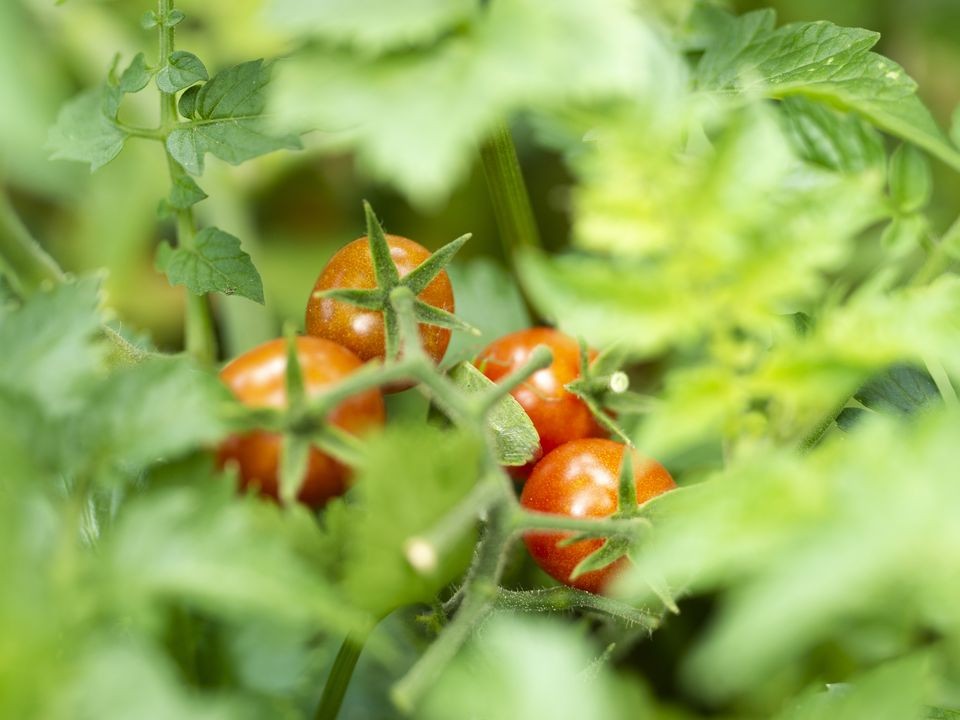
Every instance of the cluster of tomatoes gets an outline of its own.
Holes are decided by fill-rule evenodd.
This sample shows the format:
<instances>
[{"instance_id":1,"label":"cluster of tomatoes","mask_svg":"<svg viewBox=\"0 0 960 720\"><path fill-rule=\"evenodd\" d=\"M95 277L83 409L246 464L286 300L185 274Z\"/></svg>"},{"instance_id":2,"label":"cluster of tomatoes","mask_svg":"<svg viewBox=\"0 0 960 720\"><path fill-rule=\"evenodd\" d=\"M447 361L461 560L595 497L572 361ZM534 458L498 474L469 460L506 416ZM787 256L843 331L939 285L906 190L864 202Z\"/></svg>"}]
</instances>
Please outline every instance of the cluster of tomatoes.
<instances>
[{"instance_id":1,"label":"cluster of tomatoes","mask_svg":"<svg viewBox=\"0 0 960 720\"><path fill-rule=\"evenodd\" d=\"M564 387L581 376L578 342L555 329L533 328L513 333L494 341L476 358L476 366L494 383L526 363L536 346L545 345L553 352L553 362L511 392L532 420L540 438L541 453L525 467L512 469L513 476L525 480L520 503L529 510L575 517L607 517L617 512L620 469L626 445L603 438L607 434L583 401ZM325 291L338 288L373 289L378 285L367 237L360 237L336 252L318 278L306 310L306 335L295 339L306 395L316 394L360 368L365 362L385 355L385 327L381 310L367 310L324 295ZM240 401L250 406L283 408L287 403L286 384L287 344L282 338L259 346L231 361L220 376ZM278 497L281 437L273 432L254 431L230 437L218 448L219 465L234 465L243 488L252 487L269 496ZM600 592L625 560L571 579L574 568L604 542L598 538L558 546L564 534L531 532L524 539L532 556L544 570L559 581L592 592ZM316 509L347 489L350 469L318 449L312 447L298 500ZM385 407L380 389L357 393L337 406L328 418L332 425L357 436L385 422ZM638 504L676 486L669 474L659 463L634 456L633 466ZM406 276L430 256L420 244L399 236L385 236L400 277ZM453 289L446 271L441 270L417 297L422 301L450 313L454 311ZM432 325L418 326L424 350L436 363L442 359L450 340L450 330Z\"/></svg>"}]
</instances>

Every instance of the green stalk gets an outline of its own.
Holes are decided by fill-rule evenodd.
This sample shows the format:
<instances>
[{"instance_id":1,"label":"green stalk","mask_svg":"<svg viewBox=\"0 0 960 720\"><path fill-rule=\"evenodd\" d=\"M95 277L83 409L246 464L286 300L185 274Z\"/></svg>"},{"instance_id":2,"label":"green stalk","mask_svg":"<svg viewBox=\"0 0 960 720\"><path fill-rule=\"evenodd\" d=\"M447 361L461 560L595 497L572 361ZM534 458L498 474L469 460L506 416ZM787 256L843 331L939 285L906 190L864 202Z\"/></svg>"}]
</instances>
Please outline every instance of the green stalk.
<instances>
[{"instance_id":1,"label":"green stalk","mask_svg":"<svg viewBox=\"0 0 960 720\"><path fill-rule=\"evenodd\" d=\"M185 323L185 346L187 353L206 364L212 364L216 359L218 350L211 309L206 295L196 295L188 290ZM159 65L165 65L174 49L174 27L166 27L164 21L174 9L174 0L158 0L159 40ZM195 223L192 208L175 210L178 246L192 250L196 234ZM161 92L160 109L162 134L166 136L178 122L176 94ZM171 185L186 172L167 152Z\"/></svg>"},{"instance_id":2,"label":"green stalk","mask_svg":"<svg viewBox=\"0 0 960 720\"><path fill-rule=\"evenodd\" d=\"M63 272L56 263L33 238L16 213L5 192L0 192L0 254L11 272L11 279L20 293L29 294L45 284L57 283L63 280Z\"/></svg>"},{"instance_id":3,"label":"green stalk","mask_svg":"<svg viewBox=\"0 0 960 720\"><path fill-rule=\"evenodd\" d=\"M500 122L483 145L480 152L484 173L506 257L512 262L517 251L521 249L533 249L541 247L540 237L510 131L504 122Z\"/></svg>"},{"instance_id":4,"label":"green stalk","mask_svg":"<svg viewBox=\"0 0 960 720\"><path fill-rule=\"evenodd\" d=\"M362 652L365 642L365 636L351 633L346 636L340 648L326 682L318 708L314 716L314 720L335 720L338 714L351 679L353 671Z\"/></svg>"}]
</instances>

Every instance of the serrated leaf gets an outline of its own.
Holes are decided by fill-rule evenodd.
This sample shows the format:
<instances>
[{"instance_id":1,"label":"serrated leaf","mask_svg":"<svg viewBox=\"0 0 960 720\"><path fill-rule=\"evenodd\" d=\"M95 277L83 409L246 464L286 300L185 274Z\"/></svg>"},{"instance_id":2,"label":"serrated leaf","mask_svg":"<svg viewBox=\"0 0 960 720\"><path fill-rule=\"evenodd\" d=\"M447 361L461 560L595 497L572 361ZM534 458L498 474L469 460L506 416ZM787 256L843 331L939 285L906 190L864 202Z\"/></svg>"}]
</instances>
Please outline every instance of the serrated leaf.
<instances>
[{"instance_id":1,"label":"serrated leaf","mask_svg":"<svg viewBox=\"0 0 960 720\"><path fill-rule=\"evenodd\" d=\"M209 77L206 68L200 59L194 54L184 51L175 51L169 56L168 61L159 71L156 78L157 87L164 93L174 93L200 82L206 81Z\"/></svg>"},{"instance_id":2,"label":"serrated leaf","mask_svg":"<svg viewBox=\"0 0 960 720\"><path fill-rule=\"evenodd\" d=\"M898 211L905 214L918 212L928 205L932 195L932 172L926 156L918 149L909 145L901 145L894 153L890 160L889 179L891 198Z\"/></svg>"},{"instance_id":3,"label":"serrated leaf","mask_svg":"<svg viewBox=\"0 0 960 720\"><path fill-rule=\"evenodd\" d=\"M496 449L497 459L500 464L508 466L521 466L532 460L539 448L539 436L532 422L520 405L509 393L499 400L487 416L488 425L493 433ZM478 393L486 391L496 385L469 362L461 362L450 370L450 378L466 393Z\"/></svg>"},{"instance_id":4,"label":"serrated leaf","mask_svg":"<svg viewBox=\"0 0 960 720\"><path fill-rule=\"evenodd\" d=\"M199 175L203 172L205 154L209 153L231 164L238 164L257 156L281 149L299 149L302 145L295 134L272 134L267 127L264 116L265 90L270 82L270 67L261 60L255 60L229 68L217 74L197 91L194 108L195 119L177 126L168 136L167 148L171 155L192 174Z\"/></svg>"},{"instance_id":5,"label":"serrated leaf","mask_svg":"<svg viewBox=\"0 0 960 720\"><path fill-rule=\"evenodd\" d=\"M144 54L141 52L136 55L128 66L123 72L119 78L118 87L122 92L128 94L138 92L144 88L149 81L151 75L146 63Z\"/></svg>"},{"instance_id":6,"label":"serrated leaf","mask_svg":"<svg viewBox=\"0 0 960 720\"><path fill-rule=\"evenodd\" d=\"M800 95L856 112L882 129L921 147L951 166L960 169L960 152L950 144L916 94L916 84L897 63L870 51L879 39L879 34L861 29L839 27L827 22L799 23L773 29L775 16L772 10L749 13L737 19L730 29L729 36L707 49L697 69L700 87L715 90L757 91L778 98Z\"/></svg>"},{"instance_id":7,"label":"serrated leaf","mask_svg":"<svg viewBox=\"0 0 960 720\"><path fill-rule=\"evenodd\" d=\"M157 256L157 267L167 275L171 283L184 285L195 294L218 292L230 295L236 294L262 304L264 300L261 279L248 254L240 250L240 240L230 234L213 227L208 227L198 233L191 248L180 247L175 249L164 243L159 246Z\"/></svg>"},{"instance_id":8,"label":"serrated leaf","mask_svg":"<svg viewBox=\"0 0 960 720\"><path fill-rule=\"evenodd\" d=\"M229 395L213 373L201 369L186 357L166 358L156 356L140 363L117 370L93 392L83 411L85 420L78 430L81 439L77 446L84 448L84 455L106 459L125 472L135 472L155 462L172 459L209 445L225 435L227 428L221 416L221 406L228 402ZM171 417L177 417L177 422L168 422Z\"/></svg>"},{"instance_id":9,"label":"serrated leaf","mask_svg":"<svg viewBox=\"0 0 960 720\"><path fill-rule=\"evenodd\" d=\"M58 417L75 409L81 401L83 388L96 378L102 364L104 348L97 338L100 326L99 304L100 278L85 278L72 283L61 284L48 291L35 292L20 308L3 308L0 314L0 385L22 394L26 394L40 401L45 412Z\"/></svg>"},{"instance_id":10,"label":"serrated leaf","mask_svg":"<svg viewBox=\"0 0 960 720\"><path fill-rule=\"evenodd\" d=\"M180 172L173 181L171 191L167 199L170 206L176 209L187 209L199 202L209 197L190 176Z\"/></svg>"},{"instance_id":11,"label":"serrated leaf","mask_svg":"<svg viewBox=\"0 0 960 720\"><path fill-rule=\"evenodd\" d=\"M104 87L97 87L84 92L66 103L58 114L56 123L49 132L47 146L53 159L61 159L89 163L92 172L109 162L121 152L128 135L118 128L114 122L104 114L104 96L110 91Z\"/></svg>"}]
</instances>

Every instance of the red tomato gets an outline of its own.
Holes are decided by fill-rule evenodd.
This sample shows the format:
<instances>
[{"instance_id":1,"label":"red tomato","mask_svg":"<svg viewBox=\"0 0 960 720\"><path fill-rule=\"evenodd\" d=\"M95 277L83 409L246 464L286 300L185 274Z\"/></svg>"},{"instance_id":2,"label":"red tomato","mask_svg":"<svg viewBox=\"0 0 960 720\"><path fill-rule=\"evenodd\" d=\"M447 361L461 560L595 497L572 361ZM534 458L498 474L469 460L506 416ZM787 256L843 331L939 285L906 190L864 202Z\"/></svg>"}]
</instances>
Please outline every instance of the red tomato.
<instances>
[{"instance_id":1,"label":"red tomato","mask_svg":"<svg viewBox=\"0 0 960 720\"><path fill-rule=\"evenodd\" d=\"M521 505L530 510L579 518L606 517L617 511L618 503L619 471L626 445L614 441L593 438L577 440L564 444L547 455L537 464L522 490ZM579 563L604 543L600 538L581 541L562 548L556 545L571 533L529 532L523 537L529 552L540 567L554 578L567 585L595 593L601 592L614 576L622 570L627 561L623 558L600 570L589 572L571 580L570 575ZM668 471L654 460L642 458L634 451L633 460L637 501L642 503L677 486Z\"/></svg>"},{"instance_id":2,"label":"red tomato","mask_svg":"<svg viewBox=\"0 0 960 720\"><path fill-rule=\"evenodd\" d=\"M521 330L502 337L490 344L478 357L474 364L491 380L496 382L528 361L536 345L544 345L553 351L553 362L547 367L538 371L511 393L530 417L539 435L542 453L546 454L562 444L581 438L603 436L607 434L582 400L566 390L564 386L580 376L579 346L576 340L554 329L541 327ZM523 476L530 473L531 465L514 471ZM597 354L591 351L591 359Z\"/></svg>"},{"instance_id":3,"label":"red tomato","mask_svg":"<svg viewBox=\"0 0 960 720\"><path fill-rule=\"evenodd\" d=\"M329 339L350 349L364 361L385 356L384 320L381 312L366 310L334 299L314 297L312 292L306 308L306 332L312 335ZM367 237L361 237L346 245L333 256L317 279L313 292L339 288L373 289L377 285ZM393 235L386 235L391 254L401 277L407 275L431 255L427 249L410 239ZM445 270L439 273L417 297L424 302L452 313L455 306L452 286ZM437 363L442 359L450 340L451 331L437 326L420 324L419 329L425 352Z\"/></svg>"},{"instance_id":4,"label":"red tomato","mask_svg":"<svg viewBox=\"0 0 960 720\"><path fill-rule=\"evenodd\" d=\"M286 340L276 339L263 344L234 359L221 372L221 378L239 400L252 407L282 407L286 405ZM221 468L229 462L237 463L242 488L258 487L262 494L278 498L278 470L283 436L267 432L255 431L228 438L219 448L218 461ZM298 337L296 342L306 393L312 395L333 384L361 367L362 363L352 352L330 341L312 337ZM308 468L298 499L311 507L318 507L345 491L350 472L347 467L313 447L310 452ZM347 432L358 434L374 426L382 425L385 418L384 402L379 391L369 390L349 398L336 407L329 416L330 422Z\"/></svg>"}]
</instances>

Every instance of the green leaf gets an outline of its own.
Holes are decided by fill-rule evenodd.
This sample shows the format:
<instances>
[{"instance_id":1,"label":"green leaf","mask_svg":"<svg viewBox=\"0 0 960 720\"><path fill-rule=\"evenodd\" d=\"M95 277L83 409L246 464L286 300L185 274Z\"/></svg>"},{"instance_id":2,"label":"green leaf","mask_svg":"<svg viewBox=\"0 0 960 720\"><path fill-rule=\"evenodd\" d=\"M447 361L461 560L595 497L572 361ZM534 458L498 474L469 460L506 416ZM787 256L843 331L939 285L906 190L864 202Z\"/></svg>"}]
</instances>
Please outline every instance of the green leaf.
<instances>
[{"instance_id":1,"label":"green leaf","mask_svg":"<svg viewBox=\"0 0 960 720\"><path fill-rule=\"evenodd\" d=\"M274 135L268 130L264 116L265 90L270 82L270 67L261 60L255 60L229 68L217 74L197 91L192 107L188 107L194 119L175 128L167 138L167 148L171 155L192 174L199 175L203 172L205 154L209 152L224 161L236 165L255 157L280 149L299 149L301 144L297 136L292 134Z\"/></svg>"},{"instance_id":2,"label":"green leaf","mask_svg":"<svg viewBox=\"0 0 960 720\"><path fill-rule=\"evenodd\" d=\"M443 431L425 426L396 426L368 440L364 459L357 469L352 493L356 502L333 512L346 515L340 521L350 531L330 538L341 546L344 557L342 568L344 589L358 606L378 615L397 607L431 600L440 589L464 571L469 560L474 539L469 532L455 546L441 548L438 569L428 576L414 571L405 555L405 543L410 538L427 532L471 490L480 472L481 447L475 438L453 431ZM397 483L397 468L403 468L404 483Z\"/></svg>"},{"instance_id":3,"label":"green leaf","mask_svg":"<svg viewBox=\"0 0 960 720\"><path fill-rule=\"evenodd\" d=\"M500 464L508 466L521 466L532 460L540 447L538 434L532 422L520 405L511 395L507 394L498 401L487 416L487 422L493 433L497 459ZM469 362L461 362L450 370L450 378L466 393L479 393L490 390L496 385Z\"/></svg>"},{"instance_id":4,"label":"green leaf","mask_svg":"<svg viewBox=\"0 0 960 720\"><path fill-rule=\"evenodd\" d=\"M163 26L167 28L173 28L185 19L185 15L181 10L174 9L168 13L164 19Z\"/></svg>"},{"instance_id":5,"label":"green leaf","mask_svg":"<svg viewBox=\"0 0 960 720\"><path fill-rule=\"evenodd\" d=\"M98 87L84 92L66 103L58 114L56 123L49 131L47 146L53 159L61 159L89 163L92 172L109 162L122 151L127 136L103 111L105 93L110 92L104 87Z\"/></svg>"},{"instance_id":6,"label":"green leaf","mask_svg":"<svg viewBox=\"0 0 960 720\"><path fill-rule=\"evenodd\" d=\"M434 40L442 33L467 20L474 14L475 6L471 0L448 0L439 3L432 0L402 0L386 9L382 0L329 0L322 4L305 0L276 0L272 5L271 14L281 28L297 34L308 34L334 44L350 44L366 55L393 47L404 47Z\"/></svg>"},{"instance_id":7,"label":"green leaf","mask_svg":"<svg viewBox=\"0 0 960 720\"><path fill-rule=\"evenodd\" d=\"M140 24L143 29L148 30L155 28L159 23L156 13L153 11L145 11L141 17Z\"/></svg>"},{"instance_id":8,"label":"green leaf","mask_svg":"<svg viewBox=\"0 0 960 720\"><path fill-rule=\"evenodd\" d=\"M196 104L201 86L197 85L188 88L181 94L178 100L178 111L181 116L187 119L197 119L197 109Z\"/></svg>"},{"instance_id":9,"label":"green leaf","mask_svg":"<svg viewBox=\"0 0 960 720\"><path fill-rule=\"evenodd\" d=\"M697 69L697 78L701 88L719 91L761 92L774 99L800 95L858 113L881 129L922 148L956 169L960 169L960 153L947 139L916 94L916 84L897 63L870 51L879 39L879 34L865 30L839 27L827 22L797 23L774 29L775 14L769 10L749 13L736 20L725 37L706 50Z\"/></svg>"},{"instance_id":10,"label":"green leaf","mask_svg":"<svg viewBox=\"0 0 960 720\"><path fill-rule=\"evenodd\" d=\"M622 2L587 6L579 0L554 0L543 4L520 0L474 3L456 30L429 47L407 47L396 53L359 53L343 45L343 35L329 43L328 29L340 26L346 0L312 5L311 24L320 40L279 65L273 105L283 128L320 130L331 150L354 149L361 166L378 178L389 181L421 205L439 202L462 179L470 167L478 142L499 120L519 109L557 105L571 99L631 95L660 69L662 49L635 12ZM358 5L358 15L371 6L370 28L383 27L394 17L398 23L421 22L391 6L374 10L372 0ZM463 4L456 2L452 13L460 15ZM429 13L423 18L430 24L436 16ZM437 9L451 3L430 3Z\"/></svg>"},{"instance_id":11,"label":"green leaf","mask_svg":"<svg viewBox=\"0 0 960 720\"><path fill-rule=\"evenodd\" d=\"M856 720L874 717L907 718L937 717L924 713L923 701L931 682L930 657L921 653L887 662L854 678L840 689L832 685L825 691L809 692L799 702L791 703L789 708L777 715L775 720Z\"/></svg>"},{"instance_id":12,"label":"green leaf","mask_svg":"<svg viewBox=\"0 0 960 720\"><path fill-rule=\"evenodd\" d=\"M932 172L926 157L921 151L909 145L901 145L894 153L890 160L889 181L891 198L898 211L905 214L918 212L929 204L932 194Z\"/></svg>"},{"instance_id":13,"label":"green leaf","mask_svg":"<svg viewBox=\"0 0 960 720\"><path fill-rule=\"evenodd\" d=\"M202 370L186 357L166 358L157 357L118 370L94 389L83 411L85 422L77 429L80 436L78 444L86 457L108 459L116 467L127 472L136 472L151 464L176 458L209 445L226 435L227 427L220 416L221 406L228 402L229 394L213 373ZM177 422L168 421L176 416Z\"/></svg>"},{"instance_id":14,"label":"green leaf","mask_svg":"<svg viewBox=\"0 0 960 720\"><path fill-rule=\"evenodd\" d=\"M147 85L151 76L151 72L147 67L144 54L141 52L136 55L128 66L123 72L119 78L118 87L121 92L128 94L139 92Z\"/></svg>"},{"instance_id":15,"label":"green leaf","mask_svg":"<svg viewBox=\"0 0 960 720\"><path fill-rule=\"evenodd\" d=\"M942 601L958 590L958 577L941 569L950 566L960 545L953 508L960 499L960 488L955 481L958 415L933 409L904 421L874 414L855 431L822 444L814 452L799 457L791 448L761 450L738 460L703 483L662 495L651 507L653 530L636 553L635 601L650 594L642 577L645 567L660 571L671 586L697 593L720 592L722 610L689 658L684 675L707 697L717 699L737 696L778 673L803 663L813 649L829 641L841 652L855 651L859 640L847 631L853 627L891 628L883 634L887 657L909 651L919 628L954 635L956 626L942 614Z\"/></svg>"},{"instance_id":16,"label":"green leaf","mask_svg":"<svg viewBox=\"0 0 960 720\"><path fill-rule=\"evenodd\" d=\"M135 717L144 720L161 720L175 717L184 720L252 720L255 714L236 699L192 692L182 683L178 670L164 654L147 642L130 638L117 638L111 641L104 635L85 649L76 660L65 686L55 697L61 713L57 717L98 718L105 720Z\"/></svg>"},{"instance_id":17,"label":"green leaf","mask_svg":"<svg viewBox=\"0 0 960 720\"><path fill-rule=\"evenodd\" d=\"M868 408L879 411L908 415L938 404L941 400L940 394L934 381L926 371L910 365L897 365L880 374L862 387L855 395L856 399Z\"/></svg>"},{"instance_id":18,"label":"green leaf","mask_svg":"<svg viewBox=\"0 0 960 720\"><path fill-rule=\"evenodd\" d=\"M207 195L189 175L179 173L173 181L171 191L167 199L170 206L176 209L187 209L208 197Z\"/></svg>"},{"instance_id":19,"label":"green leaf","mask_svg":"<svg viewBox=\"0 0 960 720\"><path fill-rule=\"evenodd\" d=\"M45 412L53 416L60 416L75 410L82 401L85 387L98 376L104 355L104 347L97 339L100 327L98 308L100 301L100 278L84 278L72 283L59 284L50 290L36 292L19 308L0 308L0 386L37 399Z\"/></svg>"},{"instance_id":20,"label":"green leaf","mask_svg":"<svg viewBox=\"0 0 960 720\"><path fill-rule=\"evenodd\" d=\"M167 274L171 283L184 285L195 294L219 292L229 295L236 294L262 304L264 300L261 279L248 254L240 250L240 239L210 226L198 233L191 248L180 247L175 249L166 244L159 245L157 257L157 268Z\"/></svg>"},{"instance_id":21,"label":"green leaf","mask_svg":"<svg viewBox=\"0 0 960 720\"><path fill-rule=\"evenodd\" d=\"M787 136L799 156L805 160L832 170L848 173L857 173L867 171L882 171L886 163L886 153L882 138L876 130L856 114L839 112L835 109L802 96L785 97L779 106L784 118Z\"/></svg>"},{"instance_id":22,"label":"green leaf","mask_svg":"<svg viewBox=\"0 0 960 720\"><path fill-rule=\"evenodd\" d=\"M463 717L490 720L505 718L550 718L566 720L577 718L602 718L606 720L625 720L658 716L642 693L632 692L617 683L609 665L595 666L594 660L599 651L584 633L572 624L544 616L522 617L506 613L495 616L483 625L483 632L475 633L471 644L448 664L439 678L430 685L428 694L416 716L425 720L446 720Z\"/></svg>"},{"instance_id":23,"label":"green leaf","mask_svg":"<svg viewBox=\"0 0 960 720\"><path fill-rule=\"evenodd\" d=\"M184 51L174 51L169 57L167 63L159 71L156 78L157 87L164 93L175 93L194 84L208 80L208 73L202 61L194 54Z\"/></svg>"},{"instance_id":24,"label":"green leaf","mask_svg":"<svg viewBox=\"0 0 960 720\"><path fill-rule=\"evenodd\" d=\"M104 564L133 608L171 600L182 601L220 618L258 618L286 625L345 630L362 626L364 616L346 606L329 585L296 550L294 533L308 533L303 523L297 523L272 504L253 497L237 500L233 488L211 482L206 486L194 486L151 493L125 505L115 528L103 546ZM309 536L297 541L310 542Z\"/></svg>"}]
</instances>

